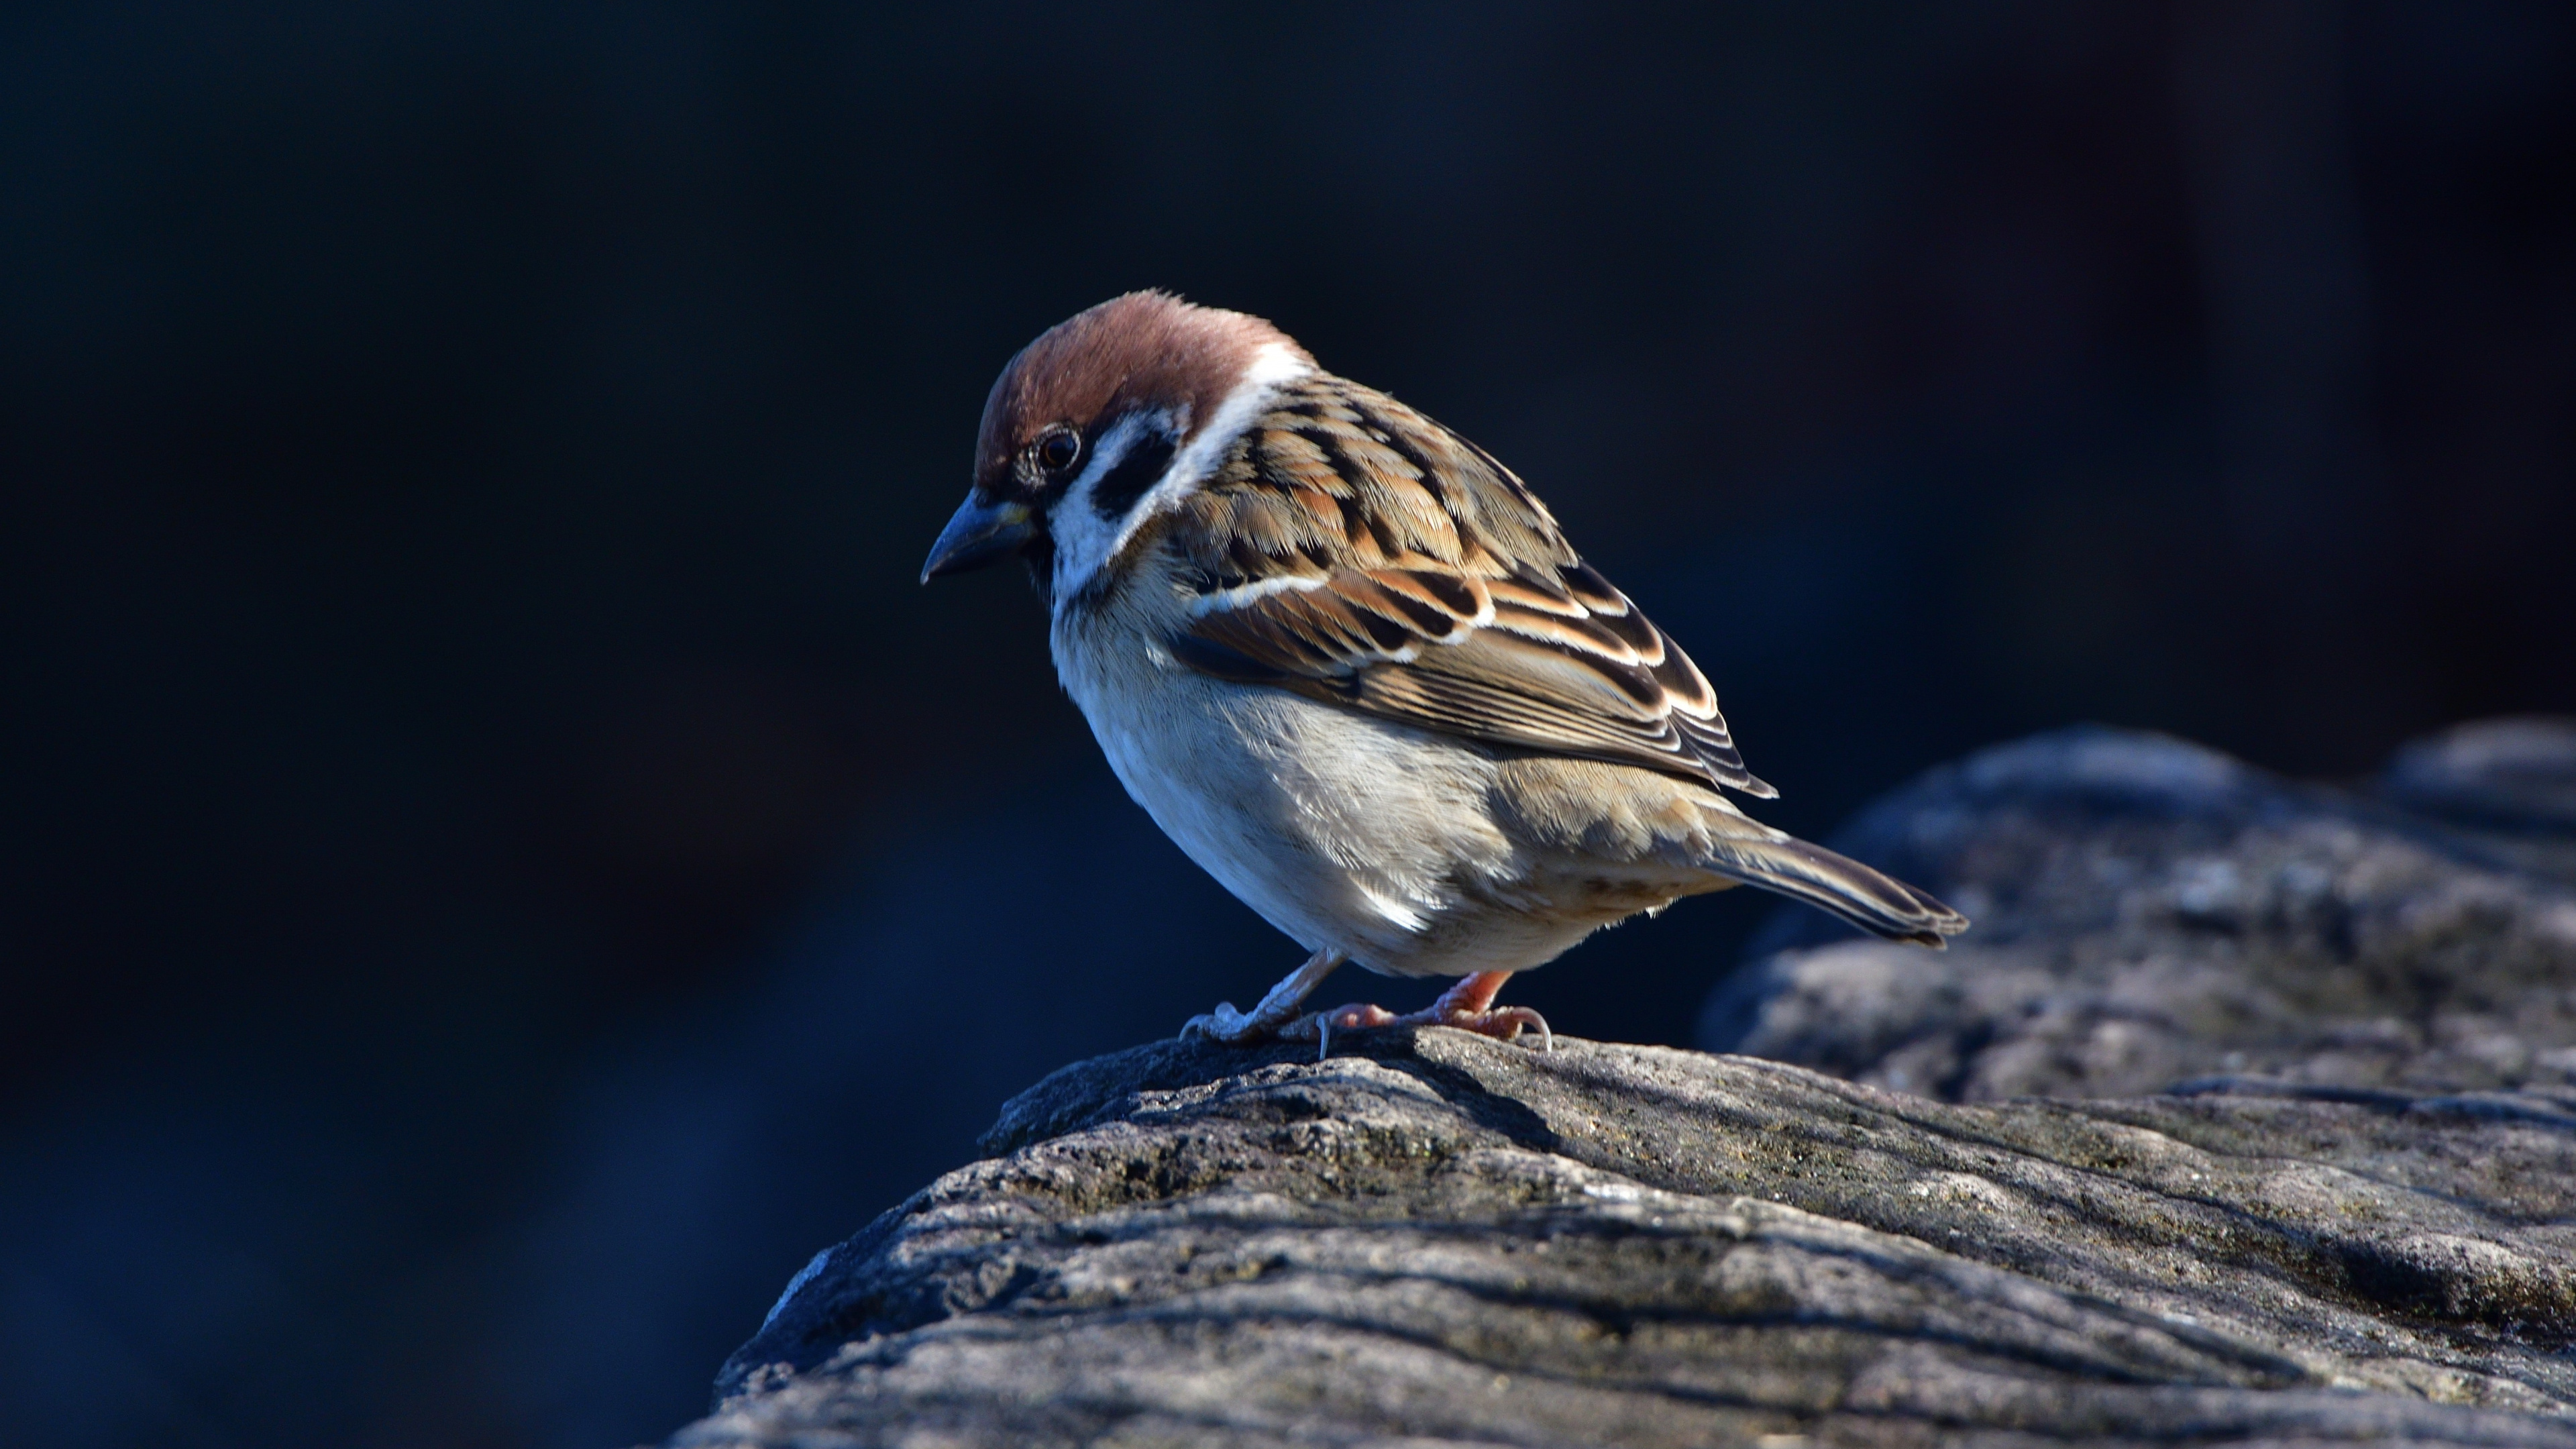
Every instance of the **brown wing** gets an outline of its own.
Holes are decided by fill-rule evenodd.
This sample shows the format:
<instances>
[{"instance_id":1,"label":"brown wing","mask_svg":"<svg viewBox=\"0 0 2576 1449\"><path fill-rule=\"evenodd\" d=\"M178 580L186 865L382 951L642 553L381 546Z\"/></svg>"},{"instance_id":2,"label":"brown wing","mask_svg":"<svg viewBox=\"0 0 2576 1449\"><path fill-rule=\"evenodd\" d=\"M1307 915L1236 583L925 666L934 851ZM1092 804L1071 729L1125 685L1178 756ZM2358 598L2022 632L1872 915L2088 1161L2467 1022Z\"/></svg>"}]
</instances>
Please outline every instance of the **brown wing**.
<instances>
[{"instance_id":1,"label":"brown wing","mask_svg":"<svg viewBox=\"0 0 2576 1449\"><path fill-rule=\"evenodd\" d=\"M1507 747L1634 764L1768 798L1777 792L1745 770L1707 679L1675 644L1571 549L1541 503L1492 456L1390 398L1334 377L1317 377L1296 388L1182 509L1189 517L1171 533L1192 556L1193 624L1171 647L1186 664L1219 677L1280 687L1401 722Z\"/></svg>"}]
</instances>

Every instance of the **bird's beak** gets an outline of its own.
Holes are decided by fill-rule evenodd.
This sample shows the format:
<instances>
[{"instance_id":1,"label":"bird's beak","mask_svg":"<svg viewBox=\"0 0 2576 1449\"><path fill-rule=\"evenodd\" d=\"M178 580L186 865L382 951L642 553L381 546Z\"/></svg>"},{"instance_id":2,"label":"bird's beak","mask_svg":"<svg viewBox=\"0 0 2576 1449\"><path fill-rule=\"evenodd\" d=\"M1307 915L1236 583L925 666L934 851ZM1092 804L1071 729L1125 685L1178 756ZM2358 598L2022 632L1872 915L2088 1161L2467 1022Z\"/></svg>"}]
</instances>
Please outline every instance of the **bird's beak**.
<instances>
[{"instance_id":1,"label":"bird's beak","mask_svg":"<svg viewBox=\"0 0 2576 1449\"><path fill-rule=\"evenodd\" d=\"M926 583L934 577L976 569L1014 554L1037 535L1030 508L1019 502L987 503L971 492L940 534L922 570L921 581Z\"/></svg>"}]
</instances>

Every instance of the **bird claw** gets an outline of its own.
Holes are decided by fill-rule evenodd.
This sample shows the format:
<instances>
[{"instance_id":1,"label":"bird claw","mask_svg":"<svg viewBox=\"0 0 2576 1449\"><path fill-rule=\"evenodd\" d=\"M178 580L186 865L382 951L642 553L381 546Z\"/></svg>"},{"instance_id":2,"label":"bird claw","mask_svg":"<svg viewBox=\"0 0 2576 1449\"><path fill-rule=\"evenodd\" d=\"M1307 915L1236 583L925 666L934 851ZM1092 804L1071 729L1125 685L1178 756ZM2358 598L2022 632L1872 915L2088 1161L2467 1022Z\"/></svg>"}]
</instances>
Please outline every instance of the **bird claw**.
<instances>
[{"instance_id":1,"label":"bird claw","mask_svg":"<svg viewBox=\"0 0 2576 1449\"><path fill-rule=\"evenodd\" d=\"M1480 1024L1466 1025L1466 1029L1494 1036L1499 1040L1514 1041L1533 1029L1537 1036L1536 1051L1551 1054L1554 1050L1552 1031L1544 1017L1534 1009L1526 1007L1509 1007L1491 1010L1479 1014ZM1508 1033L1500 1029L1504 1024L1510 1025Z\"/></svg>"},{"instance_id":2,"label":"bird claw","mask_svg":"<svg viewBox=\"0 0 2576 1449\"><path fill-rule=\"evenodd\" d=\"M1179 1034L1182 1040L1204 1040L1230 1045L1240 1045L1266 1034L1257 1018L1238 1009L1230 1002L1223 1002L1211 1012L1192 1017L1184 1024Z\"/></svg>"},{"instance_id":3,"label":"bird claw","mask_svg":"<svg viewBox=\"0 0 2576 1449\"><path fill-rule=\"evenodd\" d=\"M1219 1004L1214 1011L1191 1018L1180 1031L1181 1040L1203 1040L1238 1046L1280 1036L1299 1041L1297 1007L1319 982L1345 959L1341 952L1329 948L1316 950L1298 969L1272 987L1248 1014L1228 1002Z\"/></svg>"}]
</instances>

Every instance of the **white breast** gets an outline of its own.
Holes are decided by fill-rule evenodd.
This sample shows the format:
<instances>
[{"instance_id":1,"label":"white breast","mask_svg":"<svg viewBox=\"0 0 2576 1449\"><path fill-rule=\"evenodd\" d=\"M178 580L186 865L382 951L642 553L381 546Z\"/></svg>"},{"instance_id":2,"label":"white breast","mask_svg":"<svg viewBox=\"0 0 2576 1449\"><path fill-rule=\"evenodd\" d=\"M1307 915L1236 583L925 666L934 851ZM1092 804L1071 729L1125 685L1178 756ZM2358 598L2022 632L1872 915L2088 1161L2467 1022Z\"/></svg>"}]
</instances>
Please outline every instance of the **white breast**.
<instances>
[{"instance_id":1,"label":"white breast","mask_svg":"<svg viewBox=\"0 0 2576 1449\"><path fill-rule=\"evenodd\" d=\"M1491 814L1494 761L1469 745L1273 689L1234 684L1199 675L1154 646L1133 602L1110 601L1097 611L1058 617L1051 638L1059 674L1129 793L1185 852L1254 910L1309 950L1332 946L1368 968L1403 975L1523 969L1553 958L1598 923L1554 920L1521 888L1532 867Z\"/></svg>"}]
</instances>

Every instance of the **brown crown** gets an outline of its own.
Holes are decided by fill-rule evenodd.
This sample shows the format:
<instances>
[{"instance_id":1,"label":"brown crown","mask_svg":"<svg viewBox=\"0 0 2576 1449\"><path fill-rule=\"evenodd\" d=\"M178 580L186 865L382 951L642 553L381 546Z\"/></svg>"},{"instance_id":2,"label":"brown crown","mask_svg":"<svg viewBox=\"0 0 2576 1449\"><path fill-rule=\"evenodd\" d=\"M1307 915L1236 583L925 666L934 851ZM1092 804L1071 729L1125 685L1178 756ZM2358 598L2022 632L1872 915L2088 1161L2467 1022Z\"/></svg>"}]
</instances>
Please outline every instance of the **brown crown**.
<instances>
[{"instance_id":1,"label":"brown crown","mask_svg":"<svg viewBox=\"0 0 2576 1449\"><path fill-rule=\"evenodd\" d=\"M1138 291L1096 305L1055 326L1030 343L1006 365L992 388L982 417L975 468L975 487L991 496L1008 491L1012 462L1043 430L1062 422L1087 432L1100 420L1142 405L1186 411L1185 437L1205 423L1232 390L1263 345L1277 342L1311 364L1303 349L1266 320L1235 312L1196 306L1161 291Z\"/></svg>"}]
</instances>

